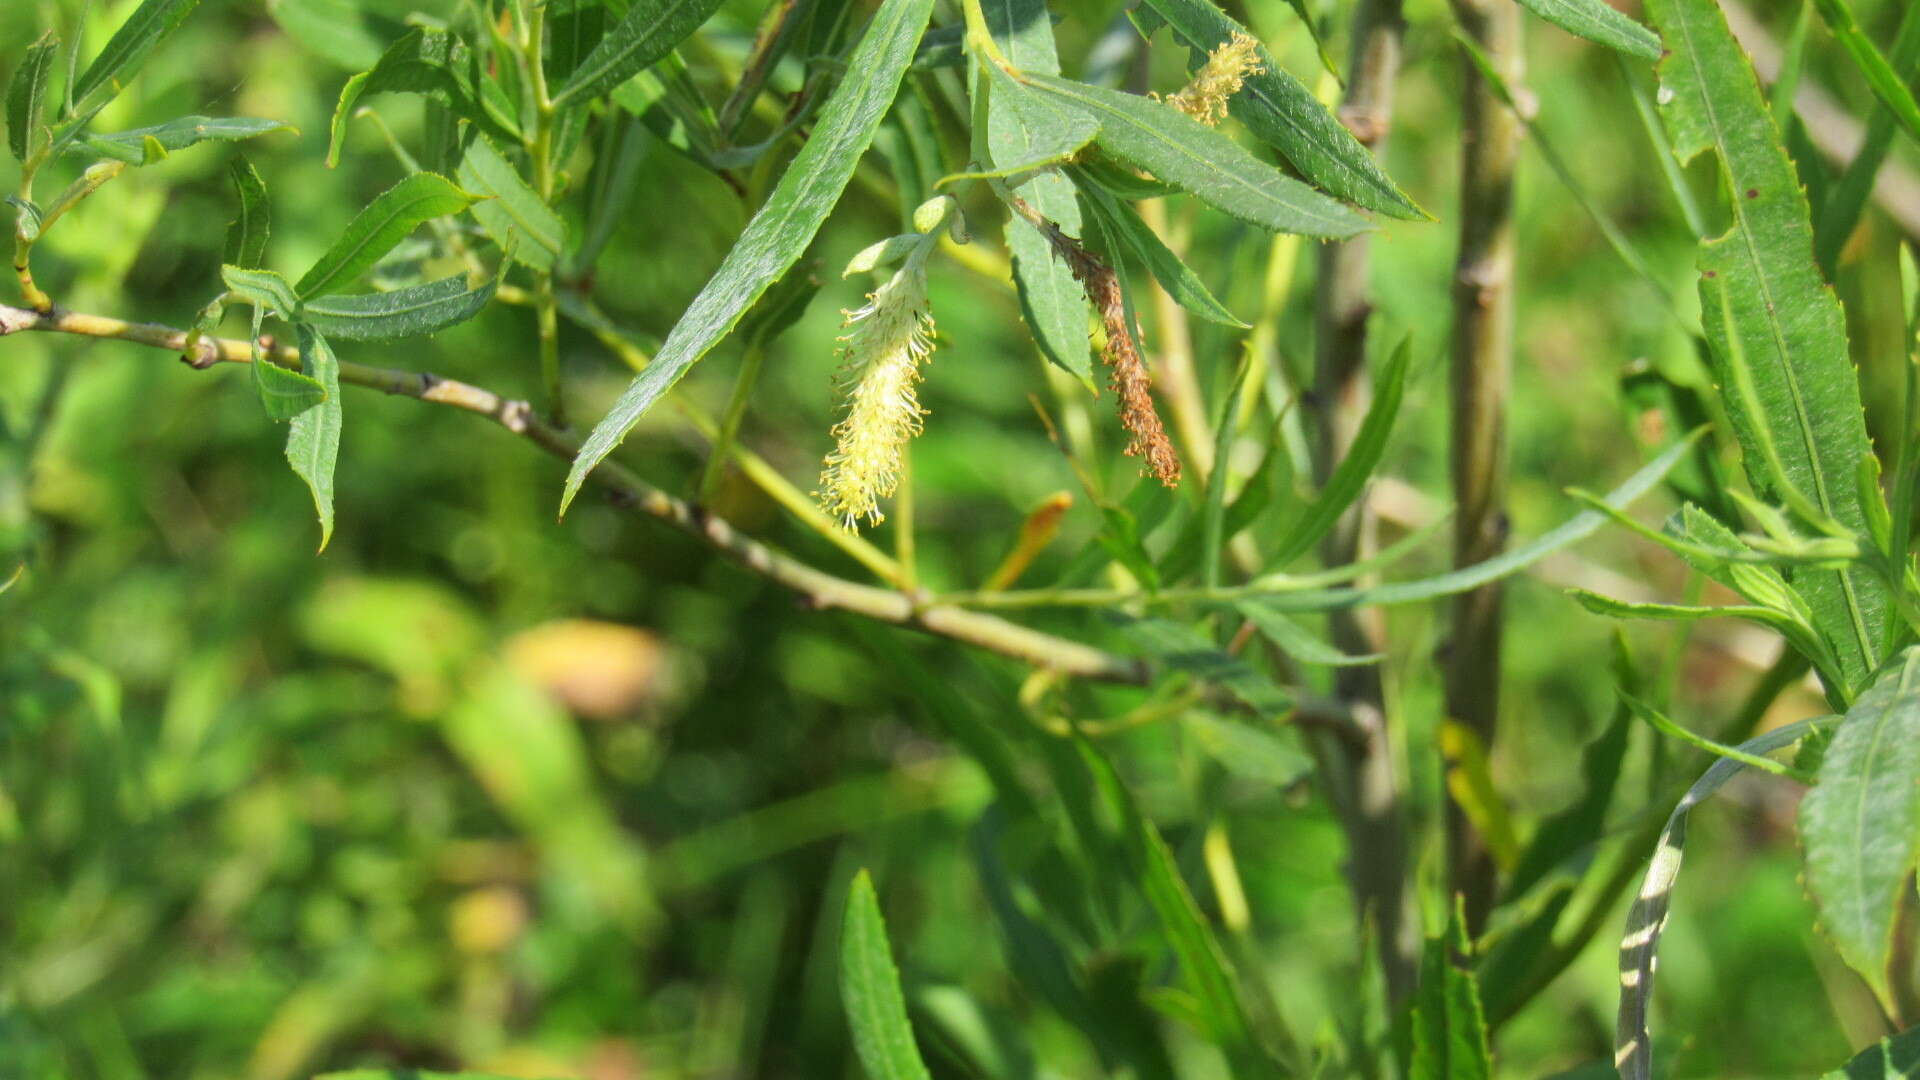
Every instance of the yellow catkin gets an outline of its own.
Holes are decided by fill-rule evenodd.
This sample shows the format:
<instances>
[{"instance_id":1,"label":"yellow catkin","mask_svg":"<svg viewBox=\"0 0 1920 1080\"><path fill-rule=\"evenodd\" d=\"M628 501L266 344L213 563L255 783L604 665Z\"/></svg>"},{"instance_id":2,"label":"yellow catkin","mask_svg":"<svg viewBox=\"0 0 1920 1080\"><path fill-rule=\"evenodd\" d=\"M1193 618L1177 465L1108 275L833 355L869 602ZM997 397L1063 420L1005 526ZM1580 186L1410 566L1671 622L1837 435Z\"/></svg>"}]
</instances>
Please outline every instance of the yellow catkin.
<instances>
[{"instance_id":1,"label":"yellow catkin","mask_svg":"<svg viewBox=\"0 0 1920 1080\"><path fill-rule=\"evenodd\" d=\"M864 307L847 313L846 332L841 338L844 363L837 380L845 399L843 419L831 429L838 446L826 458L818 497L823 507L849 529L856 529L861 518L874 525L884 520L878 502L896 491L907 442L921 431L923 413L914 387L921 377L919 369L933 350L934 324L929 310L924 269L909 265L872 293Z\"/></svg>"},{"instance_id":2,"label":"yellow catkin","mask_svg":"<svg viewBox=\"0 0 1920 1080\"><path fill-rule=\"evenodd\" d=\"M1249 35L1235 30L1228 40L1210 53L1207 60L1187 86L1165 99L1167 103L1205 125L1214 126L1227 115L1228 101L1242 86L1247 77L1264 72L1265 68L1258 55L1258 42Z\"/></svg>"}]
</instances>

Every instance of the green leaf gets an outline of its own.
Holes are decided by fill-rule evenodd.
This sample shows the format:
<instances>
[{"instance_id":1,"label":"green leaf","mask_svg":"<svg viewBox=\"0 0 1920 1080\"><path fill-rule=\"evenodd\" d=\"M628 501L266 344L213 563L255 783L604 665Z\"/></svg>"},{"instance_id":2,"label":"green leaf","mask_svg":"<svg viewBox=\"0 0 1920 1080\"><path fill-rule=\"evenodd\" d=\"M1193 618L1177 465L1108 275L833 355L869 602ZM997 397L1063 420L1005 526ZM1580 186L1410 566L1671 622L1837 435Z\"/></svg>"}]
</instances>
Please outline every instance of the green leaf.
<instances>
[{"instance_id":1,"label":"green leaf","mask_svg":"<svg viewBox=\"0 0 1920 1080\"><path fill-rule=\"evenodd\" d=\"M416 28L392 44L371 69L353 76L344 84L331 122L327 166L336 167L347 124L361 98L381 93L408 92L426 95L495 136L519 141L515 107L497 82L484 75L478 58L455 36L439 29Z\"/></svg>"},{"instance_id":2,"label":"green leaf","mask_svg":"<svg viewBox=\"0 0 1920 1080\"><path fill-rule=\"evenodd\" d=\"M1838 727L1819 767L1818 782L1799 804L1799 827L1806 860L1806 883L1818 906L1821 926L1840 954L1891 1007L1887 977L1895 919L1920 846L1920 647L1914 647L1853 704Z\"/></svg>"},{"instance_id":3,"label":"green leaf","mask_svg":"<svg viewBox=\"0 0 1920 1080\"><path fill-rule=\"evenodd\" d=\"M1206 1036L1219 1043L1233 1067L1231 1075L1250 1076L1275 1075L1274 1066L1254 1040L1236 980L1228 964L1225 951L1202 914L1160 832L1148 821L1108 760L1087 740L1075 737L1076 744L1110 813L1121 822L1127 864L1156 916L1163 934L1178 958L1186 985L1193 995L1192 1008Z\"/></svg>"},{"instance_id":4,"label":"green leaf","mask_svg":"<svg viewBox=\"0 0 1920 1080\"><path fill-rule=\"evenodd\" d=\"M1570 33L1626 54L1648 60L1658 60L1662 54L1659 38L1644 26L1618 11L1604 0L1519 0L1520 4L1536 15Z\"/></svg>"},{"instance_id":5,"label":"green leaf","mask_svg":"<svg viewBox=\"0 0 1920 1080\"><path fill-rule=\"evenodd\" d=\"M1712 149L1722 166L1734 221L1728 234L1702 243L1699 260L1703 317L1719 384L1752 387L1759 413L1744 404L1748 394L1730 395L1725 403L1755 488L1778 500L1787 485L1805 494L1822 513L1855 533L1864 531L1865 519L1853 481L1860 457L1869 452L1856 376L1849 358L1842 308L1815 265L1807 205L1795 170L1782 146L1746 57L1730 33L1718 6L1686 0L1649 0L1648 10L1672 54L1661 65L1663 117L1681 162ZM1886 588L1870 571L1857 566L1844 570L1796 569L1792 582L1805 595L1821 634L1831 642L1847 687L1857 689L1880 659L1887 605ZM1776 453L1786 473L1776 477L1767 462Z\"/></svg>"},{"instance_id":6,"label":"green leaf","mask_svg":"<svg viewBox=\"0 0 1920 1080\"><path fill-rule=\"evenodd\" d=\"M229 163L229 176L235 187L239 205L236 216L229 226L223 251L223 264L245 268L257 268L264 262L265 252L270 233L270 205L264 183L255 169L244 157L237 155Z\"/></svg>"},{"instance_id":7,"label":"green leaf","mask_svg":"<svg viewBox=\"0 0 1920 1080\"><path fill-rule=\"evenodd\" d=\"M1359 496L1381 461L1401 404L1410 365L1411 337L1401 341L1377 376L1374 399L1345 456L1338 463L1317 497L1304 511L1275 550L1271 565L1283 567L1318 544Z\"/></svg>"},{"instance_id":8,"label":"green leaf","mask_svg":"<svg viewBox=\"0 0 1920 1080\"><path fill-rule=\"evenodd\" d=\"M281 275L270 270L254 269L225 264L222 268L222 278L227 288L244 300L287 321L294 321L299 317L300 301L293 289Z\"/></svg>"},{"instance_id":9,"label":"green leaf","mask_svg":"<svg viewBox=\"0 0 1920 1080\"><path fill-rule=\"evenodd\" d=\"M1277 789L1287 788L1310 775L1315 767L1314 758L1288 737L1290 729L1269 729L1197 710L1186 713L1181 722L1195 743L1229 772Z\"/></svg>"},{"instance_id":10,"label":"green leaf","mask_svg":"<svg viewBox=\"0 0 1920 1080\"><path fill-rule=\"evenodd\" d=\"M59 43L50 30L29 46L9 82L6 100L9 146L15 158L23 163L31 156L44 109L44 97Z\"/></svg>"},{"instance_id":11,"label":"green leaf","mask_svg":"<svg viewBox=\"0 0 1920 1080\"><path fill-rule=\"evenodd\" d=\"M1681 869L1689 812L1747 767L1735 758L1718 759L1686 793L1669 818L1657 842L1645 879L1629 912L1619 960L1621 995L1616 1024L1615 1060L1622 1080L1652 1080L1652 1045L1647 1021L1659 941L1665 928L1675 883ZM1790 745L1831 722L1832 717L1811 718L1778 728L1738 745L1737 749L1748 755L1767 754Z\"/></svg>"},{"instance_id":12,"label":"green leaf","mask_svg":"<svg viewBox=\"0 0 1920 1080\"><path fill-rule=\"evenodd\" d=\"M1261 161L1224 134L1207 127L1170 106L1144 97L1034 73L1023 73L1022 80L1080 110L1100 123L1097 145L1231 215L1272 231L1342 239L1372 228L1363 216Z\"/></svg>"},{"instance_id":13,"label":"green leaf","mask_svg":"<svg viewBox=\"0 0 1920 1080\"><path fill-rule=\"evenodd\" d=\"M437 173L414 173L376 198L351 221L344 232L299 281L295 287L300 298L311 299L344 288L360 277L421 224L436 217L457 213L478 202L479 196L464 191Z\"/></svg>"},{"instance_id":14,"label":"green leaf","mask_svg":"<svg viewBox=\"0 0 1920 1080\"><path fill-rule=\"evenodd\" d=\"M852 1031L855 1048L867 1075L874 1080L926 1080L930 1076L915 1044L884 923L870 875L863 868L853 880L845 910L840 943L840 991Z\"/></svg>"},{"instance_id":15,"label":"green leaf","mask_svg":"<svg viewBox=\"0 0 1920 1080\"><path fill-rule=\"evenodd\" d=\"M1304 664L1326 666L1360 666L1378 663L1383 657L1378 654L1356 655L1346 653L1319 638L1282 613L1257 599L1236 602L1235 608L1245 617L1275 646L1294 660Z\"/></svg>"},{"instance_id":16,"label":"green leaf","mask_svg":"<svg viewBox=\"0 0 1920 1080\"><path fill-rule=\"evenodd\" d=\"M291 125L275 120L247 117L229 117L221 118L191 115L154 126L111 133L84 136L67 150L71 154L83 149L135 165L151 164L150 143L156 143L165 152L180 150L209 140L237 141L276 131L294 131Z\"/></svg>"},{"instance_id":17,"label":"green leaf","mask_svg":"<svg viewBox=\"0 0 1920 1080\"><path fill-rule=\"evenodd\" d=\"M1179 623L1164 619L1144 618L1122 622L1122 630L1134 644L1157 664L1221 686L1263 718L1278 719L1291 711L1295 703L1294 696L1239 658L1225 652L1203 635Z\"/></svg>"},{"instance_id":18,"label":"green leaf","mask_svg":"<svg viewBox=\"0 0 1920 1080\"><path fill-rule=\"evenodd\" d=\"M484 136L475 135L469 143L455 175L461 185L484 200L473 207L473 213L501 250L513 250L517 259L538 272L548 272L567 243L567 232L564 221L525 181L518 171Z\"/></svg>"},{"instance_id":19,"label":"green leaf","mask_svg":"<svg viewBox=\"0 0 1920 1080\"><path fill-rule=\"evenodd\" d=\"M1838 182L1832 185L1819 205L1815 241L1819 262L1830 277L1842 248L1853 233L1873 188L1878 173L1889 152L1899 123L1892 110L1883 106L1874 110L1868 123L1867 132L1859 150ZM1906 83L1920 76L1920 6L1908 5L1904 11L1891 48L1891 62L1899 78Z\"/></svg>"},{"instance_id":20,"label":"green leaf","mask_svg":"<svg viewBox=\"0 0 1920 1080\"><path fill-rule=\"evenodd\" d=\"M1428 216L1392 182L1369 151L1301 82L1289 75L1263 44L1255 51L1265 71L1247 78L1242 88L1229 102L1230 112L1257 137L1281 152L1307 179L1336 196L1395 218L1419 220ZM1175 33L1196 50L1196 61L1244 29L1207 0L1146 0L1148 6L1171 26ZM1162 181L1181 182L1148 166Z\"/></svg>"},{"instance_id":21,"label":"green leaf","mask_svg":"<svg viewBox=\"0 0 1920 1080\"><path fill-rule=\"evenodd\" d=\"M322 532L318 550L324 551L331 536L334 522L333 500L335 471L342 423L342 407L339 391L339 363L329 343L315 328L303 322L296 327L303 374L315 380L324 390L326 399L291 418L285 453L295 473L305 481L312 494Z\"/></svg>"},{"instance_id":22,"label":"green leaf","mask_svg":"<svg viewBox=\"0 0 1920 1080\"><path fill-rule=\"evenodd\" d=\"M260 344L262 316L266 308L255 299L251 337L253 382L263 406L271 420L290 420L326 400L327 389L317 380L305 374L282 367L264 354Z\"/></svg>"},{"instance_id":23,"label":"green leaf","mask_svg":"<svg viewBox=\"0 0 1920 1080\"><path fill-rule=\"evenodd\" d=\"M1114 198L1098 185L1081 177L1077 169L1068 171L1077 181L1076 186L1091 208L1101 217L1103 226L1146 268L1177 303L1201 318L1226 326L1243 329L1249 326L1231 313L1205 286L1188 266L1160 240L1132 209Z\"/></svg>"},{"instance_id":24,"label":"green leaf","mask_svg":"<svg viewBox=\"0 0 1920 1080\"><path fill-rule=\"evenodd\" d=\"M4 197L4 202L16 210L15 235L29 243L34 242L41 233L44 219L43 211L38 205L30 200L9 194Z\"/></svg>"},{"instance_id":25,"label":"green leaf","mask_svg":"<svg viewBox=\"0 0 1920 1080\"><path fill-rule=\"evenodd\" d=\"M198 0L145 0L116 32L72 87L70 99L80 111L85 112L84 103L98 90L109 87L116 95L123 85L122 72L130 79L152 48L179 26L197 5Z\"/></svg>"},{"instance_id":26,"label":"green leaf","mask_svg":"<svg viewBox=\"0 0 1920 1080\"><path fill-rule=\"evenodd\" d=\"M1428 600L1461 593L1512 574L1558 550L1589 536L1610 519L1598 510L1586 510L1530 543L1509 549L1499 556L1447 573L1410 582L1399 582L1361 589L1314 589L1280 592L1263 599L1276 610L1291 612L1318 611L1357 606L1387 606ZM1618 510L1650 491L1690 450L1698 434L1677 441L1607 495L1604 504Z\"/></svg>"},{"instance_id":27,"label":"green leaf","mask_svg":"<svg viewBox=\"0 0 1920 1080\"><path fill-rule=\"evenodd\" d=\"M781 178L771 197L749 223L712 278L691 303L655 357L592 431L570 468L561 504L563 514L589 473L619 443L647 409L731 329L762 293L800 257L837 201L890 105L931 12L931 0L885 0L849 59L844 80L823 107L811 135Z\"/></svg>"},{"instance_id":28,"label":"green leaf","mask_svg":"<svg viewBox=\"0 0 1920 1080\"><path fill-rule=\"evenodd\" d=\"M1822 1080L1900 1080L1920 1076L1920 1027L1915 1027L1895 1036L1881 1039L1878 1043L1862 1051L1849 1061L1846 1066L1823 1075Z\"/></svg>"},{"instance_id":29,"label":"green leaf","mask_svg":"<svg viewBox=\"0 0 1920 1080\"><path fill-rule=\"evenodd\" d=\"M1022 313L1043 356L1084 382L1092 382L1088 306L1083 288L1040 230L1016 213L1008 217L1006 236ZM992 163L999 168L1020 165L1083 148L1097 131L1097 123L1018 83L994 64L975 66L974 90L987 96L986 143ZM998 0L985 6L989 29L1007 57L1024 70L1053 74L1059 70L1050 20L1042 0ZM1069 236L1082 234L1081 210L1070 183L1056 172L1046 171L1021 186L1019 195Z\"/></svg>"},{"instance_id":30,"label":"green leaf","mask_svg":"<svg viewBox=\"0 0 1920 1080\"><path fill-rule=\"evenodd\" d=\"M305 302L302 319L326 335L351 340L384 340L429 335L472 318L492 300L498 281L497 276L478 288L469 288L466 275L458 275L429 283L373 294L316 298Z\"/></svg>"},{"instance_id":31,"label":"green leaf","mask_svg":"<svg viewBox=\"0 0 1920 1080\"><path fill-rule=\"evenodd\" d=\"M1408 1080L1489 1080L1492 1074L1491 1050L1478 985L1472 969L1472 945L1467 936L1464 917L1457 901L1443 938L1428 939L1423 952L1420 977L1412 1014L1412 1052Z\"/></svg>"},{"instance_id":32,"label":"green leaf","mask_svg":"<svg viewBox=\"0 0 1920 1080\"><path fill-rule=\"evenodd\" d=\"M560 88L553 93L553 103L557 107L579 97L593 97L610 90L661 59L699 28L720 6L719 0L637 0L617 26L607 33Z\"/></svg>"}]
</instances>

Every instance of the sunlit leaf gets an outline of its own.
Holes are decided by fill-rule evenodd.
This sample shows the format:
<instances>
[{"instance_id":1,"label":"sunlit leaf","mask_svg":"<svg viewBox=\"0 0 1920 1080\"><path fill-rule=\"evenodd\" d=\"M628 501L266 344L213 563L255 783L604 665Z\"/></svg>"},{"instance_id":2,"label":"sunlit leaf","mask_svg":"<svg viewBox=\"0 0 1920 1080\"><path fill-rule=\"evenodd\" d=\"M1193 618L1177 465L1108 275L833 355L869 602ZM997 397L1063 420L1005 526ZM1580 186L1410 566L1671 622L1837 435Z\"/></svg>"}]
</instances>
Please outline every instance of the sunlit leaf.
<instances>
[{"instance_id":1,"label":"sunlit leaf","mask_svg":"<svg viewBox=\"0 0 1920 1080\"><path fill-rule=\"evenodd\" d=\"M480 197L462 190L441 176L425 172L412 174L376 198L351 221L344 232L296 284L296 292L304 299L311 299L344 288L356 280L424 222L436 217L457 213L476 202Z\"/></svg>"},{"instance_id":2,"label":"sunlit leaf","mask_svg":"<svg viewBox=\"0 0 1920 1080\"><path fill-rule=\"evenodd\" d=\"M636 0L622 19L579 64L566 81L552 95L556 107L578 98L595 96L609 90L661 59L702 25L720 7L719 0Z\"/></svg>"},{"instance_id":3,"label":"sunlit leaf","mask_svg":"<svg viewBox=\"0 0 1920 1080\"><path fill-rule=\"evenodd\" d=\"M248 117L210 117L197 115L178 118L159 125L105 134L87 135L68 148L69 154L84 150L137 165L150 163L149 143L156 143L166 152L177 151L207 141L238 141L277 131L293 131L292 126L280 121Z\"/></svg>"},{"instance_id":4,"label":"sunlit leaf","mask_svg":"<svg viewBox=\"0 0 1920 1080\"><path fill-rule=\"evenodd\" d=\"M9 147L16 160L24 163L33 151L44 112L44 98L54 60L58 53L58 41L49 31L28 47L9 81L6 98L6 107Z\"/></svg>"},{"instance_id":5,"label":"sunlit leaf","mask_svg":"<svg viewBox=\"0 0 1920 1080\"><path fill-rule=\"evenodd\" d=\"M519 260L537 271L548 271L565 247L568 235L564 221L532 188L518 171L485 137L476 135L469 143L455 175L460 184L482 200L473 207L473 213L494 240L504 250L511 248Z\"/></svg>"},{"instance_id":6,"label":"sunlit leaf","mask_svg":"<svg viewBox=\"0 0 1920 1080\"><path fill-rule=\"evenodd\" d=\"M840 943L840 988L856 1051L870 1080L925 1080L930 1076L915 1044L885 926L870 875L864 869L855 875L845 908Z\"/></svg>"},{"instance_id":7,"label":"sunlit leaf","mask_svg":"<svg viewBox=\"0 0 1920 1080\"><path fill-rule=\"evenodd\" d=\"M349 296L333 295L306 301L302 318L327 335L352 340L384 340L429 335L472 318L492 300L499 279L495 277L478 288L470 288L465 274L385 292Z\"/></svg>"},{"instance_id":8,"label":"sunlit leaf","mask_svg":"<svg viewBox=\"0 0 1920 1080\"><path fill-rule=\"evenodd\" d=\"M197 5L198 0L144 0L120 27L72 86L71 100L84 111L85 103L99 90L107 87L116 95L126 80L132 77L154 47L179 26Z\"/></svg>"},{"instance_id":9,"label":"sunlit leaf","mask_svg":"<svg viewBox=\"0 0 1920 1080\"><path fill-rule=\"evenodd\" d=\"M303 374L319 383L326 395L325 400L291 417L285 452L291 467L306 483L312 495L321 529L320 550L324 550L331 536L334 522L334 476L342 424L342 406L339 390L339 362L325 338L312 327L302 322L296 328Z\"/></svg>"}]
</instances>

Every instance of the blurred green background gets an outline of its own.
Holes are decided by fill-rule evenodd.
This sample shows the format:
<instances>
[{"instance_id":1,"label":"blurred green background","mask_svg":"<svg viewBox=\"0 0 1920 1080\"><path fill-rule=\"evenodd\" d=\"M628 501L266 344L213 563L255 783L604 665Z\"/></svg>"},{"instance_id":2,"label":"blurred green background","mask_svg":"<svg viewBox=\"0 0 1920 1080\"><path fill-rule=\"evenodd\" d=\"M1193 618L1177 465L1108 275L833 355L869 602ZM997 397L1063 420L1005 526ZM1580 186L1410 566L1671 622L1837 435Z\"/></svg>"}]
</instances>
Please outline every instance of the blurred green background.
<instances>
[{"instance_id":1,"label":"blurred green background","mask_svg":"<svg viewBox=\"0 0 1920 1080\"><path fill-rule=\"evenodd\" d=\"M1049 738L1021 715L1015 666L908 632L813 611L676 532L591 497L555 522L563 465L472 415L350 389L337 483L338 533L321 556L310 503L239 368L200 373L135 346L20 334L0 342L0 576L28 567L0 602L0 1077L285 1077L378 1063L585 1078L854 1076L834 978L834 939L849 877L874 871L923 1040L952 1044L936 1071L996 1054L1002 1076L1099 1076L1090 1043L1015 980L974 847L992 787L950 737L957 723L984 726L1023 760ZM1817 940L1797 878L1788 789L1754 782L1700 812L1661 970L1657 1023L1674 1076L1799 1076L1825 1070L1877 1033L1872 1003ZM1520 301L1513 423L1514 535L1535 536L1573 511L1565 485L1603 489L1638 466L1650 432L1620 385L1636 362L1699 383L1688 340L1534 155L1520 180ZM430 2L208 0L98 123L110 131L195 112L282 118L300 129L247 143L274 202L270 267L299 271L370 198L403 175L373 124L356 122L340 169L324 168L325 126L341 84ZM1318 792L1209 777L1179 729L1156 724L1105 743L1187 867L1199 867L1203 827L1224 821L1250 906L1234 947L1308 1037L1345 1022L1361 947L1341 878L1341 836ZM942 338L923 391L932 415L914 449L922 572L935 589L976 586L1041 497L1079 488L1027 401L1051 392L1009 292L936 258L933 307ZM1460 64L1443 4L1413 3L1388 170L1440 223L1387 223L1374 248L1380 348L1410 333L1419 369L1378 497L1394 534L1434 513L1445 493L1445 360ZM1493 765L1522 829L1572 797L1581 747L1610 715L1609 626L1561 596L1564 583L1680 594L1675 562L1612 530L1511 586L1506 736ZM209 143L116 179L37 249L39 281L66 307L182 326L216 289L230 146ZM1687 304L1692 250L1610 54L1532 23L1527 76L1543 129ZM625 324L663 336L745 221L737 199L711 175L657 142L644 159L635 207L599 266L595 296ZM741 437L805 491L829 446L838 313L862 288L822 270L825 286L801 321L775 342ZM1502 1076L1538 1077L1608 1059L1615 988L1613 918L1592 949L1500 1038ZM429 343L340 348L344 359L434 372L537 398L533 319L501 306ZM1776 644L1711 626L1669 656L1670 632L1631 628L1644 665L1673 664L1676 713L1709 728L1730 712ZM1387 672L1423 824L1436 806L1437 608L1391 613ZM1176 201L1200 274L1237 312L1257 311L1267 239ZM874 158L822 234L814 255L827 269L898 227L884 165ZM620 454L653 483L685 491L704 463L705 443L673 407L657 408ZM850 577L860 569L735 476L717 509L741 527ZM1839 283L1856 316L1884 308L1897 233L1876 211L1849 250ZM561 343L575 416L597 418L629 375L591 336L567 329ZM0 73L45 26L73 27L82 5L14 0L0 7ZM1279 339L1281 371L1310 366L1312 242L1304 244ZM1097 48L1117 9L1101 0L1056 4L1069 71ZM1255 0L1249 19L1310 80L1313 52L1284 4ZM702 49L738 59L760 7L735 1L704 31ZM1032 580L1056 575L1099 524L1081 497ZM1236 337L1196 326L1202 382L1217 395L1239 352ZM681 391L718 413L738 358L726 344ZM1809 74L1858 117L1870 99L1856 77L1818 52ZM1036 615L1060 633L1121 646L1098 616ZM378 107L404 144L420 130L418 104L390 98ZM134 4L94 2L86 37L94 49ZM1877 322L1854 333L1869 380L1886 360ZM1182 51L1161 38L1154 84L1178 86ZM1643 780L1623 784L1617 818L1651 812ZM1896 6L1859 5L1880 41ZM1117 715L1139 696L1103 690L1090 700ZM1628 767L1646 774L1652 741L1637 731ZM1789 694L1779 718L1817 712L1813 696ZM1135 481L1129 461L1104 473L1116 496ZM1440 544L1398 572L1443 567Z\"/></svg>"}]
</instances>

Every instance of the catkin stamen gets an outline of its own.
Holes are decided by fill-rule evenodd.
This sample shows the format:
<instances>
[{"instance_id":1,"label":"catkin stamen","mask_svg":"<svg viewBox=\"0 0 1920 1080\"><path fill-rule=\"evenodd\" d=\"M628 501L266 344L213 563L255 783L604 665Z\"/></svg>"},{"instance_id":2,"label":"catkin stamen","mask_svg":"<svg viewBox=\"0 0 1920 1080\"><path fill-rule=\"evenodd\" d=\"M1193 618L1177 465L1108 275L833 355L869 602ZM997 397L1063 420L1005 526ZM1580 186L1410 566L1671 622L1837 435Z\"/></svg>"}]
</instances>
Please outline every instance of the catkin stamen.
<instances>
[{"instance_id":1,"label":"catkin stamen","mask_svg":"<svg viewBox=\"0 0 1920 1080\"><path fill-rule=\"evenodd\" d=\"M862 518L872 525L885 520L878 502L896 491L908 440L921 432L924 411L919 404L915 387L921 377L920 366L933 351L934 324L927 299L924 268L910 264L869 295L867 305L846 314L846 332L841 338L844 361L836 382L845 398L845 416L831 429L838 446L826 458L818 498L824 508L852 531Z\"/></svg>"},{"instance_id":2,"label":"catkin stamen","mask_svg":"<svg viewBox=\"0 0 1920 1080\"><path fill-rule=\"evenodd\" d=\"M1266 71L1258 55L1258 42L1249 35L1235 30L1228 40L1213 50L1187 86L1166 98L1165 102L1208 127L1216 125L1227 115L1229 99L1240 90L1246 78Z\"/></svg>"}]
</instances>

